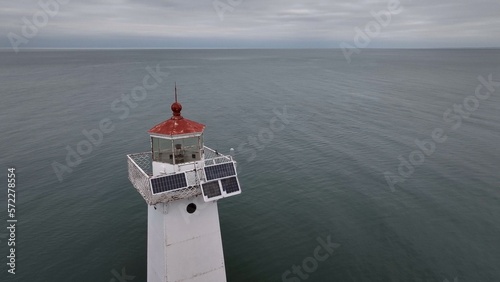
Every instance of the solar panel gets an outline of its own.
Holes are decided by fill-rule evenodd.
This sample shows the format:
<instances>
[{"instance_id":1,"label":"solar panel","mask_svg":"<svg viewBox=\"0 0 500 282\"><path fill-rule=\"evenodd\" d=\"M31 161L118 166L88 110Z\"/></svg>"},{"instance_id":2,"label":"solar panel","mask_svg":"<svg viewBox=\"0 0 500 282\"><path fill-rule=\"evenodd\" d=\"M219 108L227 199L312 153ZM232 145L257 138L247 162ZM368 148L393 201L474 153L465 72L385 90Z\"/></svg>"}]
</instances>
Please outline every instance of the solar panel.
<instances>
[{"instance_id":1,"label":"solar panel","mask_svg":"<svg viewBox=\"0 0 500 282\"><path fill-rule=\"evenodd\" d=\"M203 183L202 185L203 195L210 199L211 198L219 196L222 194L220 189L219 182L217 181L213 181L211 182Z\"/></svg>"},{"instance_id":2,"label":"solar panel","mask_svg":"<svg viewBox=\"0 0 500 282\"><path fill-rule=\"evenodd\" d=\"M151 181L152 192L153 194L157 194L178 189L188 187L187 183L185 173L177 173L177 174L161 177L156 178L152 178Z\"/></svg>"},{"instance_id":3,"label":"solar panel","mask_svg":"<svg viewBox=\"0 0 500 282\"><path fill-rule=\"evenodd\" d=\"M222 179L220 180L222 185L222 189L228 194L240 191L240 189L237 178L235 177L229 177L231 178Z\"/></svg>"},{"instance_id":4,"label":"solar panel","mask_svg":"<svg viewBox=\"0 0 500 282\"><path fill-rule=\"evenodd\" d=\"M235 167L234 166L233 162L210 166L204 168L207 181L213 180L236 175Z\"/></svg>"}]
</instances>

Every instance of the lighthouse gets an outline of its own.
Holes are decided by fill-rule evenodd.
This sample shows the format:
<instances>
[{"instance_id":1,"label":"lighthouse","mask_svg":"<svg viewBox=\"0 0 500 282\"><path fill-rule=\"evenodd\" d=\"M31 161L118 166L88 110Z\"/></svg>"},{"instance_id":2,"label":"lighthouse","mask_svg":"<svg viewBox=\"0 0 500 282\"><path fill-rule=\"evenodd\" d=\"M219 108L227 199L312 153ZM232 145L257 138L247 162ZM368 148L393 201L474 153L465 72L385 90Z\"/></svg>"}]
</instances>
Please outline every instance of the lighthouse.
<instances>
[{"instance_id":1,"label":"lighthouse","mask_svg":"<svg viewBox=\"0 0 500 282\"><path fill-rule=\"evenodd\" d=\"M127 155L129 180L146 202L148 211L147 264L147 282L197 281L202 282L217 282L226 281L225 267L218 212L217 200L240 194L241 190L236 169L236 163L230 155L224 155L204 145L204 135L205 125L185 118L181 115L182 107L177 100L177 87L175 87L175 102L171 105L172 117L156 125L149 130L151 151Z\"/></svg>"}]
</instances>

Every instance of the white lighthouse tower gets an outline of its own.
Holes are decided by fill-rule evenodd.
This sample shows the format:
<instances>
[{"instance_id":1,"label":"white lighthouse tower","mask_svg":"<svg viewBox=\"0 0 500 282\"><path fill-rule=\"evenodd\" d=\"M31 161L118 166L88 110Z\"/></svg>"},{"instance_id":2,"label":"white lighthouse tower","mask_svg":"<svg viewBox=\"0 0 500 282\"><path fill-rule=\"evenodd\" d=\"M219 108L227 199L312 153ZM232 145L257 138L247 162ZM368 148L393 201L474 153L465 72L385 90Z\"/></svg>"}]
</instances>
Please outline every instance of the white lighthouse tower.
<instances>
[{"instance_id":1,"label":"white lighthouse tower","mask_svg":"<svg viewBox=\"0 0 500 282\"><path fill-rule=\"evenodd\" d=\"M171 106L173 117L149 129L152 151L128 155L128 163L129 179L148 205L147 282L167 282L182 281L217 282L226 281L225 268L218 213L217 200L242 193L241 192L234 161L231 156L222 155L216 151L204 146L203 139L204 125L185 118L181 115L182 106L177 101L177 89L175 89L175 101Z\"/></svg>"}]
</instances>

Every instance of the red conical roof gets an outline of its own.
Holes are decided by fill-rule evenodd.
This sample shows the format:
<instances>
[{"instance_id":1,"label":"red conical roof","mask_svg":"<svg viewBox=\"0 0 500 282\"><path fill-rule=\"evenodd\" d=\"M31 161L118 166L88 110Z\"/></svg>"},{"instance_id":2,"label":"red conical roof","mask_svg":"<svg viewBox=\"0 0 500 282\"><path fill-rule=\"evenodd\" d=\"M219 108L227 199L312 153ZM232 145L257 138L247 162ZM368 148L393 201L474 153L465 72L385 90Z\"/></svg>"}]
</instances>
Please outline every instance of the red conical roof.
<instances>
[{"instance_id":1,"label":"red conical roof","mask_svg":"<svg viewBox=\"0 0 500 282\"><path fill-rule=\"evenodd\" d=\"M202 133L205 127L205 125L196 122L185 118L181 116L182 105L177 102L177 92L175 88L175 102L171 105L171 109L174 115L169 119L163 122L156 125L147 132L152 134L171 135L169 136L193 133Z\"/></svg>"}]
</instances>

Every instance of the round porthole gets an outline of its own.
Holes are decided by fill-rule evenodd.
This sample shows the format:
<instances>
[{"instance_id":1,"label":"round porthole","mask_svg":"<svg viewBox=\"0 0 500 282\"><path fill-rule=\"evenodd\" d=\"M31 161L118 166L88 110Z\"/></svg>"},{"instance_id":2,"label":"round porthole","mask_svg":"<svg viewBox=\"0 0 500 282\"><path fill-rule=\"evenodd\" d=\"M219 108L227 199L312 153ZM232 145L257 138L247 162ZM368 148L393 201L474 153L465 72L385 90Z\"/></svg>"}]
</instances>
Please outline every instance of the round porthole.
<instances>
[{"instance_id":1,"label":"round porthole","mask_svg":"<svg viewBox=\"0 0 500 282\"><path fill-rule=\"evenodd\" d=\"M189 213L191 214L195 212L197 207L196 206L194 203L189 203L191 204L188 204L186 209L188 213Z\"/></svg>"}]
</instances>

